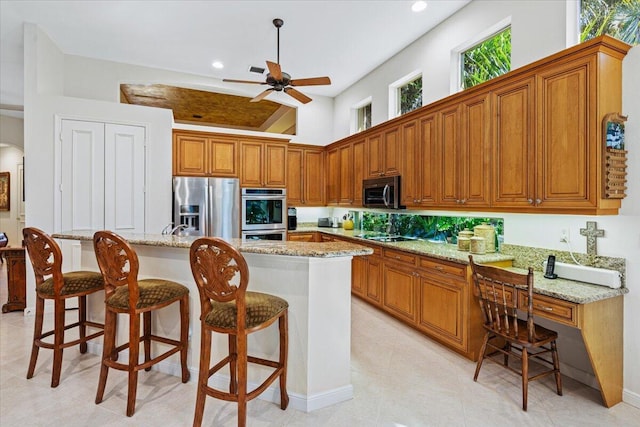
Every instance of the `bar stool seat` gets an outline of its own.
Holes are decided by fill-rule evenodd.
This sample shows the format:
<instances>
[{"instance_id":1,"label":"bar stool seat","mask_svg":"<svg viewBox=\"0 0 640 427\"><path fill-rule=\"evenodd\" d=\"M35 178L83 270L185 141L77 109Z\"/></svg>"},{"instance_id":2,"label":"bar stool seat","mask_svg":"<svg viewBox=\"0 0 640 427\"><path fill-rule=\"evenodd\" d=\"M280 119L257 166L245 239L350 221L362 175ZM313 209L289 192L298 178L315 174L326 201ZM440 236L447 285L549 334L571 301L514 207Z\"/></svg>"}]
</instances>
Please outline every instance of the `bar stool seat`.
<instances>
[{"instance_id":1,"label":"bar stool seat","mask_svg":"<svg viewBox=\"0 0 640 427\"><path fill-rule=\"evenodd\" d=\"M288 308L288 303L283 299L273 295L249 291L245 293L246 315L246 328L250 329L263 324L269 320L275 318L284 310ZM210 326L223 329L236 330L237 326L237 307L235 302L216 302L215 300L212 304L212 310L204 317L203 322Z\"/></svg>"},{"instance_id":2,"label":"bar stool seat","mask_svg":"<svg viewBox=\"0 0 640 427\"><path fill-rule=\"evenodd\" d=\"M152 308L168 301L173 301L189 294L188 288L172 281L160 279L144 279L138 281L138 287L139 295L136 309L141 310L148 308ZM125 287L120 287L106 300L106 304L113 309L127 311L130 309L129 302L129 290Z\"/></svg>"},{"instance_id":3,"label":"bar stool seat","mask_svg":"<svg viewBox=\"0 0 640 427\"><path fill-rule=\"evenodd\" d=\"M104 281L102 275L98 272L84 271L77 271L62 273L62 252L56 242L42 230L32 227L23 228L24 242L32 264L36 283L36 300L34 334L30 360L27 375L27 380L33 377L40 348L52 349L54 353L51 387L57 387L60 379L63 352L64 348L79 345L80 353L87 353L87 342L104 334L104 324L87 320L86 303L86 295L104 290ZM54 329L43 333L44 305L46 300L52 300L54 304ZM78 297L78 322L66 324L66 299ZM65 342L65 331L78 327L79 338ZM87 336L87 327L93 327L101 330ZM53 335L53 343L44 339Z\"/></svg>"}]
</instances>

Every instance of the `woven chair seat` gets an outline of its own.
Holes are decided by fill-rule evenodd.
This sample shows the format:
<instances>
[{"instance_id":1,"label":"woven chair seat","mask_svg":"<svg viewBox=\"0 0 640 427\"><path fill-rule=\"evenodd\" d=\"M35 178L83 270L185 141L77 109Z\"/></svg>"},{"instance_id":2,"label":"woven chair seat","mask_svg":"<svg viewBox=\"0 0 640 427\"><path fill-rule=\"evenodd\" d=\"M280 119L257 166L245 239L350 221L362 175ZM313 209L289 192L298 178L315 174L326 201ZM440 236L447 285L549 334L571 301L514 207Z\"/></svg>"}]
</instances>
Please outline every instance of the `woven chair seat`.
<instances>
[{"instance_id":1,"label":"woven chair seat","mask_svg":"<svg viewBox=\"0 0 640 427\"><path fill-rule=\"evenodd\" d=\"M63 273L63 277L64 283L61 289L60 295L71 295L104 288L104 281L101 273L88 271L75 271L71 272ZM50 277L37 287L37 292L46 297L54 297L54 284L53 277Z\"/></svg>"},{"instance_id":2,"label":"woven chair seat","mask_svg":"<svg viewBox=\"0 0 640 427\"><path fill-rule=\"evenodd\" d=\"M139 298L136 309L143 309L178 299L183 296L189 293L188 288L178 283L172 281L161 279L146 279L138 281ZM129 310L129 291L127 286L120 286L106 302L109 307L115 308L121 310Z\"/></svg>"},{"instance_id":3,"label":"woven chair seat","mask_svg":"<svg viewBox=\"0 0 640 427\"><path fill-rule=\"evenodd\" d=\"M246 309L246 328L249 329L262 324L271 319L276 317L284 310L288 308L288 303L283 299L276 296L257 292L253 292L247 291L245 299ZM218 302L212 301L213 308L211 312L206 315L204 322L209 326L225 329L236 329L237 311L235 301L227 302Z\"/></svg>"}]
</instances>

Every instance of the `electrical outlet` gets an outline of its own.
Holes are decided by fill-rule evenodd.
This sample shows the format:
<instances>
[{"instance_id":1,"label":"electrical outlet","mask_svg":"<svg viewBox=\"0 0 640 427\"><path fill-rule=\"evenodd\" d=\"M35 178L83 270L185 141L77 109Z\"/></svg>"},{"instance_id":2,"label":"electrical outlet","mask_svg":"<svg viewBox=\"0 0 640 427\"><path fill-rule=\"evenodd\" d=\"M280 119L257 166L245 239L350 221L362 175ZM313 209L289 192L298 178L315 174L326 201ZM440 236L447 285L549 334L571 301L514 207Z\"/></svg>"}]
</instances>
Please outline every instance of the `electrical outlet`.
<instances>
[{"instance_id":1,"label":"electrical outlet","mask_svg":"<svg viewBox=\"0 0 640 427\"><path fill-rule=\"evenodd\" d=\"M568 229L562 229L560 235L560 242L570 243L569 242L569 234Z\"/></svg>"}]
</instances>

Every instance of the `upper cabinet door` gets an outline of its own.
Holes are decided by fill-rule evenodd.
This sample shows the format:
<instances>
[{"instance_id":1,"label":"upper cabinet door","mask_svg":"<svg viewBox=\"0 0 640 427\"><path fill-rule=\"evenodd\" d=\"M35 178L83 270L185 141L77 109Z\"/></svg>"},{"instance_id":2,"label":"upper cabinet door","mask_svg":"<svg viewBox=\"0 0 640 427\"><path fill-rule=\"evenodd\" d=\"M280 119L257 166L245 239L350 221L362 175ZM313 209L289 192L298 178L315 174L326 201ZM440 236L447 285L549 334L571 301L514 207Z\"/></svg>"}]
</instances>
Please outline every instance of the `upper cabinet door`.
<instances>
[{"instance_id":1,"label":"upper cabinet door","mask_svg":"<svg viewBox=\"0 0 640 427\"><path fill-rule=\"evenodd\" d=\"M175 166L174 175L203 176L209 176L208 147L208 142L206 137L186 134L174 134L174 164Z\"/></svg>"},{"instance_id":2,"label":"upper cabinet door","mask_svg":"<svg viewBox=\"0 0 640 427\"><path fill-rule=\"evenodd\" d=\"M491 119L490 96L486 93L462 102L462 109L461 156L460 175L460 204L467 206L488 207L490 202L491 164Z\"/></svg>"},{"instance_id":3,"label":"upper cabinet door","mask_svg":"<svg viewBox=\"0 0 640 427\"><path fill-rule=\"evenodd\" d=\"M401 133L400 126L398 124L392 128L385 131L384 134L384 141L383 145L384 149L383 154L384 152L383 173L385 175L396 175L400 174L401 164L401 157L402 153L401 148Z\"/></svg>"},{"instance_id":4,"label":"upper cabinet door","mask_svg":"<svg viewBox=\"0 0 640 427\"><path fill-rule=\"evenodd\" d=\"M303 171L304 177L303 189L304 199L304 204L308 206L324 206L324 191L325 187L324 170L324 153L322 148L314 150L308 149L304 149L304 167Z\"/></svg>"},{"instance_id":5,"label":"upper cabinet door","mask_svg":"<svg viewBox=\"0 0 640 427\"><path fill-rule=\"evenodd\" d=\"M61 124L61 155L59 167L61 218L61 230L72 230L103 229L105 225L105 159L104 155L105 137L105 123L62 119Z\"/></svg>"},{"instance_id":6,"label":"upper cabinet door","mask_svg":"<svg viewBox=\"0 0 640 427\"><path fill-rule=\"evenodd\" d=\"M500 207L528 207L534 205L536 197L535 123L535 94L533 77L500 88L493 92L494 123L493 178L493 198L492 205Z\"/></svg>"},{"instance_id":7,"label":"upper cabinet door","mask_svg":"<svg viewBox=\"0 0 640 427\"><path fill-rule=\"evenodd\" d=\"M217 138L212 138L208 140L208 161L209 165L208 170L211 176L222 177L238 177L238 149L236 140L229 140Z\"/></svg>"},{"instance_id":8,"label":"upper cabinet door","mask_svg":"<svg viewBox=\"0 0 640 427\"><path fill-rule=\"evenodd\" d=\"M259 143L246 142L242 141L241 146L241 187L264 187L262 170L263 144Z\"/></svg>"},{"instance_id":9,"label":"upper cabinet door","mask_svg":"<svg viewBox=\"0 0 640 427\"><path fill-rule=\"evenodd\" d=\"M588 57L557 66L550 67L548 71L543 71L537 75L538 107L538 154L540 180L537 198L539 207L591 207L596 205L598 143L590 140L596 137L598 123L590 118L596 117L596 101L590 102L589 96L595 96L597 89L595 74L595 57Z\"/></svg>"}]
</instances>

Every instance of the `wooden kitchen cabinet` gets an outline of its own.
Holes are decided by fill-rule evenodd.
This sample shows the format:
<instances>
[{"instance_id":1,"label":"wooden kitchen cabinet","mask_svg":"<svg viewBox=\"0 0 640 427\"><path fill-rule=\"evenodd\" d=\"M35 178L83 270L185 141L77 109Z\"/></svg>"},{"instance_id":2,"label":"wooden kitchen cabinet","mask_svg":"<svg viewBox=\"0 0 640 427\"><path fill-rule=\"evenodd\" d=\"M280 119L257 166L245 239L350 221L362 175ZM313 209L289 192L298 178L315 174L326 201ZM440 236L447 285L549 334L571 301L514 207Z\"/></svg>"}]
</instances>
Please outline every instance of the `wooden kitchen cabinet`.
<instances>
[{"instance_id":1,"label":"wooden kitchen cabinet","mask_svg":"<svg viewBox=\"0 0 640 427\"><path fill-rule=\"evenodd\" d=\"M382 268L383 282L383 293L382 304L384 309L393 315L402 318L415 325L417 318L417 311L416 290L418 277L415 270L417 256L407 252L385 249L383 252L383 263Z\"/></svg>"},{"instance_id":2,"label":"wooden kitchen cabinet","mask_svg":"<svg viewBox=\"0 0 640 427\"><path fill-rule=\"evenodd\" d=\"M382 289L381 248L377 246L366 245L375 251L372 255L353 257L352 264L352 292L376 306L381 306Z\"/></svg>"},{"instance_id":3,"label":"wooden kitchen cabinet","mask_svg":"<svg viewBox=\"0 0 640 427\"><path fill-rule=\"evenodd\" d=\"M325 186L324 148L322 147L295 145L289 145L287 152L287 202L288 206L324 206L325 202L324 192Z\"/></svg>"},{"instance_id":4,"label":"wooden kitchen cabinet","mask_svg":"<svg viewBox=\"0 0 640 427\"><path fill-rule=\"evenodd\" d=\"M491 170L490 165L491 143L490 120L491 115L490 98L486 93L454 104L440 112L439 159L440 175L439 206L472 208L477 207L488 207L489 203Z\"/></svg>"},{"instance_id":5,"label":"wooden kitchen cabinet","mask_svg":"<svg viewBox=\"0 0 640 427\"><path fill-rule=\"evenodd\" d=\"M468 320L468 312L470 303L469 292L470 285L466 280L466 265L456 265L426 258L421 258L419 274L418 295L418 304L419 308L417 326L430 336L463 352L467 352L467 346L469 331L465 324Z\"/></svg>"},{"instance_id":6,"label":"wooden kitchen cabinet","mask_svg":"<svg viewBox=\"0 0 640 427\"><path fill-rule=\"evenodd\" d=\"M437 184L439 179L436 156L437 143L436 136L436 114L432 113L418 119L402 124L402 138L401 189L402 204L408 207L430 207L435 205Z\"/></svg>"},{"instance_id":7,"label":"wooden kitchen cabinet","mask_svg":"<svg viewBox=\"0 0 640 427\"><path fill-rule=\"evenodd\" d=\"M269 187L282 188L286 186L287 152L287 143L275 142L252 141L244 139L240 141L240 182L242 187Z\"/></svg>"},{"instance_id":8,"label":"wooden kitchen cabinet","mask_svg":"<svg viewBox=\"0 0 640 427\"><path fill-rule=\"evenodd\" d=\"M511 207L516 208L534 206L536 198L536 190L537 170L535 158L536 154L535 127L535 83L532 77L497 88L492 94L495 112L493 116L494 137L493 146L493 194L492 205L498 207Z\"/></svg>"},{"instance_id":9,"label":"wooden kitchen cabinet","mask_svg":"<svg viewBox=\"0 0 640 427\"><path fill-rule=\"evenodd\" d=\"M361 207L363 203L362 183L365 178L366 170L366 155L367 151L366 140L364 139L357 140L352 143L353 147L353 187L352 206Z\"/></svg>"},{"instance_id":10,"label":"wooden kitchen cabinet","mask_svg":"<svg viewBox=\"0 0 640 427\"><path fill-rule=\"evenodd\" d=\"M293 233L289 232L287 235L287 241L314 242L320 242L321 240L319 233L315 232L299 232Z\"/></svg>"},{"instance_id":11,"label":"wooden kitchen cabinet","mask_svg":"<svg viewBox=\"0 0 640 427\"><path fill-rule=\"evenodd\" d=\"M340 197L340 169L339 148L333 148L327 152L327 204L332 205L337 205Z\"/></svg>"},{"instance_id":12,"label":"wooden kitchen cabinet","mask_svg":"<svg viewBox=\"0 0 640 427\"><path fill-rule=\"evenodd\" d=\"M380 133L369 136L367 140L368 156L368 177L374 178L375 177L391 175L399 175L401 166L401 134L400 126L396 125L382 131Z\"/></svg>"},{"instance_id":13,"label":"wooden kitchen cabinet","mask_svg":"<svg viewBox=\"0 0 640 427\"><path fill-rule=\"evenodd\" d=\"M238 140L231 138L215 137L205 133L185 132L174 132L173 155L173 174L181 176L220 177L238 177Z\"/></svg>"},{"instance_id":14,"label":"wooden kitchen cabinet","mask_svg":"<svg viewBox=\"0 0 640 427\"><path fill-rule=\"evenodd\" d=\"M353 146L351 143L343 145L339 149L339 169L340 173L339 175L340 179L339 184L339 195L338 204L341 205L351 206L354 201L354 188L355 184L353 174Z\"/></svg>"}]
</instances>

